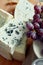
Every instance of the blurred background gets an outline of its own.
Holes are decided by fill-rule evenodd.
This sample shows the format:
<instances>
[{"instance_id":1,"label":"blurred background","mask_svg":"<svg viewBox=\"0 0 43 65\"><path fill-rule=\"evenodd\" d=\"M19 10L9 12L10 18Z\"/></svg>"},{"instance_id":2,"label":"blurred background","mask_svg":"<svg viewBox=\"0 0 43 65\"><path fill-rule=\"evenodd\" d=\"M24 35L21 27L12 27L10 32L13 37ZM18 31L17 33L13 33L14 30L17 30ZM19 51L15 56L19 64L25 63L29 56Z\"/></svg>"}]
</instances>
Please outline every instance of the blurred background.
<instances>
[{"instance_id":1,"label":"blurred background","mask_svg":"<svg viewBox=\"0 0 43 65\"><path fill-rule=\"evenodd\" d=\"M0 8L1 8L11 13L12 15L13 13L12 12L15 8L19 0L0 0ZM27 0L29 1L33 4L36 4L40 1L38 0ZM41 1L43 0L39 0Z\"/></svg>"}]
</instances>

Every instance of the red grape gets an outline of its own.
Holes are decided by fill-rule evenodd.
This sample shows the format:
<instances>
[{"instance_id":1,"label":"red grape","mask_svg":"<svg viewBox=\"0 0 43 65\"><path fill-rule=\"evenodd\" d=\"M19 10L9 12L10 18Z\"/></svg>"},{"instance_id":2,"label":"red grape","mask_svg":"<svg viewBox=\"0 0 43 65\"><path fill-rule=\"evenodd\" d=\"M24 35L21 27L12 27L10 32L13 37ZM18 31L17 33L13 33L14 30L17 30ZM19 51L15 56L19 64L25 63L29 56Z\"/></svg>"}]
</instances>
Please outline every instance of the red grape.
<instances>
[{"instance_id":1,"label":"red grape","mask_svg":"<svg viewBox=\"0 0 43 65\"><path fill-rule=\"evenodd\" d=\"M36 14L32 17L35 19L39 18L38 19L41 17L40 16L39 14Z\"/></svg>"},{"instance_id":2,"label":"red grape","mask_svg":"<svg viewBox=\"0 0 43 65\"><path fill-rule=\"evenodd\" d=\"M41 27L39 30L39 35L41 35L42 37L43 33L43 29Z\"/></svg>"},{"instance_id":3,"label":"red grape","mask_svg":"<svg viewBox=\"0 0 43 65\"><path fill-rule=\"evenodd\" d=\"M34 22L41 23L42 21L42 19L38 19L38 17L35 21L34 19Z\"/></svg>"},{"instance_id":4,"label":"red grape","mask_svg":"<svg viewBox=\"0 0 43 65\"><path fill-rule=\"evenodd\" d=\"M35 5L34 8L38 15L39 14L41 13L41 7L37 5Z\"/></svg>"},{"instance_id":5,"label":"red grape","mask_svg":"<svg viewBox=\"0 0 43 65\"><path fill-rule=\"evenodd\" d=\"M31 32L31 38L34 40L36 40L36 32Z\"/></svg>"},{"instance_id":6,"label":"red grape","mask_svg":"<svg viewBox=\"0 0 43 65\"><path fill-rule=\"evenodd\" d=\"M40 25L36 22L35 21L34 26L35 29L39 29L40 27Z\"/></svg>"},{"instance_id":7,"label":"red grape","mask_svg":"<svg viewBox=\"0 0 43 65\"><path fill-rule=\"evenodd\" d=\"M32 23L26 23L26 27L30 30L33 30L34 28L34 27Z\"/></svg>"}]
</instances>

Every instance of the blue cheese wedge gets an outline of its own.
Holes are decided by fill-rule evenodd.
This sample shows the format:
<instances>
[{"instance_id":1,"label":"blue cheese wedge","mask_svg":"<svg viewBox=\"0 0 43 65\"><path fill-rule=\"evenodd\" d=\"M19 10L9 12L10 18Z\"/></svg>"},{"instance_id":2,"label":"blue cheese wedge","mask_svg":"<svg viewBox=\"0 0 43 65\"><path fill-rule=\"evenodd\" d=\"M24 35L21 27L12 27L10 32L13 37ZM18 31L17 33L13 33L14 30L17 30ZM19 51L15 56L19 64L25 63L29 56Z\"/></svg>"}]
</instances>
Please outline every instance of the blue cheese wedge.
<instances>
[{"instance_id":1,"label":"blue cheese wedge","mask_svg":"<svg viewBox=\"0 0 43 65\"><path fill-rule=\"evenodd\" d=\"M0 29L0 46L3 46L0 48L4 47L2 48L6 49L6 51L12 55L13 55L13 54L15 50L15 46L20 44L22 38L25 31L25 25L22 21L18 20L11 19L13 20L9 20L11 21L9 22L2 27Z\"/></svg>"},{"instance_id":2,"label":"blue cheese wedge","mask_svg":"<svg viewBox=\"0 0 43 65\"><path fill-rule=\"evenodd\" d=\"M0 10L0 27L1 27L7 22L14 17L12 16L14 15L12 15L5 11L1 9Z\"/></svg>"},{"instance_id":3,"label":"blue cheese wedge","mask_svg":"<svg viewBox=\"0 0 43 65\"><path fill-rule=\"evenodd\" d=\"M0 46L0 55L7 59L8 60L12 60L13 58L17 60L22 61L25 59L25 55L26 47L26 35L23 35L22 40L16 47L15 45L15 50L13 54L11 55L6 49L6 48L1 45ZM13 48L12 52L14 50Z\"/></svg>"},{"instance_id":4,"label":"blue cheese wedge","mask_svg":"<svg viewBox=\"0 0 43 65\"><path fill-rule=\"evenodd\" d=\"M15 9L15 13L14 14L15 18L16 18L20 19L24 21L28 21L29 19L33 19L34 11L34 5L32 4L27 0L19 0L19 1Z\"/></svg>"}]
</instances>

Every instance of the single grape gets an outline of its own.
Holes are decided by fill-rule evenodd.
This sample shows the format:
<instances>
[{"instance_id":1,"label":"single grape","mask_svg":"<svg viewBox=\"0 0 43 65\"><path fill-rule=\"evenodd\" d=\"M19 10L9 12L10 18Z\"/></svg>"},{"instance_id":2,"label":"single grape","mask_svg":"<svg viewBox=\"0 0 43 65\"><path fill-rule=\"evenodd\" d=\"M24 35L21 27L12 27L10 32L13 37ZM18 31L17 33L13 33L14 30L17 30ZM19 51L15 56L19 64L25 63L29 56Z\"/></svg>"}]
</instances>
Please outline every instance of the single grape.
<instances>
[{"instance_id":1,"label":"single grape","mask_svg":"<svg viewBox=\"0 0 43 65\"><path fill-rule=\"evenodd\" d=\"M27 31L26 34L27 37L30 37L31 31Z\"/></svg>"},{"instance_id":2,"label":"single grape","mask_svg":"<svg viewBox=\"0 0 43 65\"><path fill-rule=\"evenodd\" d=\"M32 17L35 19L39 18L38 19L41 17L40 16L39 14L36 14Z\"/></svg>"},{"instance_id":3,"label":"single grape","mask_svg":"<svg viewBox=\"0 0 43 65\"><path fill-rule=\"evenodd\" d=\"M42 13L41 12L41 7L37 5L36 6L35 4L34 9L37 13L38 14Z\"/></svg>"},{"instance_id":4,"label":"single grape","mask_svg":"<svg viewBox=\"0 0 43 65\"><path fill-rule=\"evenodd\" d=\"M38 19L38 17L35 21L34 19L34 22L41 23L42 21L42 19Z\"/></svg>"},{"instance_id":5,"label":"single grape","mask_svg":"<svg viewBox=\"0 0 43 65\"><path fill-rule=\"evenodd\" d=\"M43 6L41 6L42 11L43 13Z\"/></svg>"},{"instance_id":6,"label":"single grape","mask_svg":"<svg viewBox=\"0 0 43 65\"><path fill-rule=\"evenodd\" d=\"M41 28L40 27L39 23L35 22L34 24L34 28L37 29Z\"/></svg>"},{"instance_id":7,"label":"single grape","mask_svg":"<svg viewBox=\"0 0 43 65\"><path fill-rule=\"evenodd\" d=\"M26 27L30 30L33 30L34 28L34 27L32 23L26 23Z\"/></svg>"},{"instance_id":8,"label":"single grape","mask_svg":"<svg viewBox=\"0 0 43 65\"><path fill-rule=\"evenodd\" d=\"M43 29L41 28L40 28L38 33L39 33L40 36L43 36Z\"/></svg>"},{"instance_id":9,"label":"single grape","mask_svg":"<svg viewBox=\"0 0 43 65\"><path fill-rule=\"evenodd\" d=\"M36 32L34 32L32 31L30 36L32 36L30 37L34 40L36 40Z\"/></svg>"}]
</instances>

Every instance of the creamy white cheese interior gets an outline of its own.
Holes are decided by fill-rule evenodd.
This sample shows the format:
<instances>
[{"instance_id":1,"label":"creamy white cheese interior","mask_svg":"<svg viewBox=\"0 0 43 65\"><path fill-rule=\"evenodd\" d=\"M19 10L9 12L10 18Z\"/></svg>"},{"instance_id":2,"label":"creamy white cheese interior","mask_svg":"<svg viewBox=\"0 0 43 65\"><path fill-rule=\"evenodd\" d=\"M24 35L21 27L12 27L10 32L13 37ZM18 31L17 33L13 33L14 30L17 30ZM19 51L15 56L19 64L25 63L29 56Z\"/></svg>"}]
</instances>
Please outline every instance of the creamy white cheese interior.
<instances>
[{"instance_id":1,"label":"creamy white cheese interior","mask_svg":"<svg viewBox=\"0 0 43 65\"><path fill-rule=\"evenodd\" d=\"M15 18L20 19L24 21L28 21L29 19L33 19L34 11L34 5L32 4L27 0L19 0L19 1L15 9L15 13L13 14L15 14Z\"/></svg>"}]
</instances>

